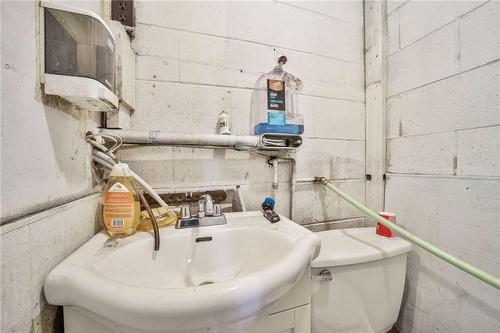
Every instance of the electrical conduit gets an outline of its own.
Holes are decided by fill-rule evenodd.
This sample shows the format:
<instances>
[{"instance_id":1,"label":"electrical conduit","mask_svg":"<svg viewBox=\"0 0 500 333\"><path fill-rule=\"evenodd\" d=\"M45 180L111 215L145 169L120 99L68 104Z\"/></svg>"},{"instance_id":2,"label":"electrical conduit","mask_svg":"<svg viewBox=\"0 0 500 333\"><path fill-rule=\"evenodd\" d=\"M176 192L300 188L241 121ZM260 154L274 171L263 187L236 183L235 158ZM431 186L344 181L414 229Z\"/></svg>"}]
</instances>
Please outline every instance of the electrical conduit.
<instances>
[{"instance_id":1,"label":"electrical conduit","mask_svg":"<svg viewBox=\"0 0 500 333\"><path fill-rule=\"evenodd\" d=\"M438 248L432 244L415 236L401 227L387 220L357 201L353 198L339 189L325 178L323 177L315 177L315 182L324 185L330 190L338 195L355 207L362 211L369 216L382 224L401 237L416 245L465 272L494 287L500 290L500 279L484 271L457 258Z\"/></svg>"}]
</instances>

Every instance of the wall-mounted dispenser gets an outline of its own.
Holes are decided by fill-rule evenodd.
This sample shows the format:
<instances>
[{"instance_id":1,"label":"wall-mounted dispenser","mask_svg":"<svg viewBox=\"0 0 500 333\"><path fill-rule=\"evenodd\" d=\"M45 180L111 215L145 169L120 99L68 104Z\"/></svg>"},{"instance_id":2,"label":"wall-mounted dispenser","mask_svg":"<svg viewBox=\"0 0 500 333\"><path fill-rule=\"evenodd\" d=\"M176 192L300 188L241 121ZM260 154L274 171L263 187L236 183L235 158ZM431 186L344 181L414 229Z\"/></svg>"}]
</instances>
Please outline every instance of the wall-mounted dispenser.
<instances>
[{"instance_id":1,"label":"wall-mounted dispenser","mask_svg":"<svg viewBox=\"0 0 500 333\"><path fill-rule=\"evenodd\" d=\"M259 135L267 133L301 135L304 131L303 115L298 112L298 97L303 85L301 80L287 72L283 68L287 61L286 56L281 56L278 60L278 65L273 68L273 70L259 77L257 82L252 105L252 111L254 134Z\"/></svg>"},{"instance_id":2,"label":"wall-mounted dispenser","mask_svg":"<svg viewBox=\"0 0 500 333\"><path fill-rule=\"evenodd\" d=\"M94 111L108 111L118 108L118 99L115 93L115 42L112 32L103 20L94 13L45 1L41 1L41 54L42 80L45 94L59 96L84 109Z\"/></svg>"}]
</instances>

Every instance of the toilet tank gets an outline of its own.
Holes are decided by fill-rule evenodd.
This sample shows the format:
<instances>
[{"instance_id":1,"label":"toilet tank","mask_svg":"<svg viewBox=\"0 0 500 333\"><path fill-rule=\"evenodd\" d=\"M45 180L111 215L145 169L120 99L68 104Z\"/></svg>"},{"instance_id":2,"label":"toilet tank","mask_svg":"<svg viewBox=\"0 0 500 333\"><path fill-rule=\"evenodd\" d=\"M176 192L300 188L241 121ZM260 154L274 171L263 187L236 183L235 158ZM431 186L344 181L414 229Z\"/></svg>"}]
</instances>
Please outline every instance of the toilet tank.
<instances>
[{"instance_id":1,"label":"toilet tank","mask_svg":"<svg viewBox=\"0 0 500 333\"><path fill-rule=\"evenodd\" d=\"M332 230L317 233L321 241L321 250L319 255L312 263L312 276L318 276L323 270L328 270L332 277L331 281L313 280L312 285L312 333L323 333L340 332L344 333L387 332L396 322L401 304L404 287L407 254L411 249L411 245L406 241L398 237L390 238L376 235L374 227L368 228L359 228Z\"/></svg>"}]
</instances>

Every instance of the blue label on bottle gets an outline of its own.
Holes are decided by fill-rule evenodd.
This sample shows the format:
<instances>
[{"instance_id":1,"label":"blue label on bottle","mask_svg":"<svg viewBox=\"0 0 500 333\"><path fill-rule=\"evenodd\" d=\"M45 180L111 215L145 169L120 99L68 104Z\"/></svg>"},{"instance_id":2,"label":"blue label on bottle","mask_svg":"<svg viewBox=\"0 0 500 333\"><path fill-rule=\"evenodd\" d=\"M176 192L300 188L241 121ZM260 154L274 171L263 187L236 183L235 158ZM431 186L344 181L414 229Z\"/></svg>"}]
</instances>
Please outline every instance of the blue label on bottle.
<instances>
[{"instance_id":1,"label":"blue label on bottle","mask_svg":"<svg viewBox=\"0 0 500 333\"><path fill-rule=\"evenodd\" d=\"M286 122L285 117L285 112L268 112L268 124L273 125L285 125Z\"/></svg>"}]
</instances>

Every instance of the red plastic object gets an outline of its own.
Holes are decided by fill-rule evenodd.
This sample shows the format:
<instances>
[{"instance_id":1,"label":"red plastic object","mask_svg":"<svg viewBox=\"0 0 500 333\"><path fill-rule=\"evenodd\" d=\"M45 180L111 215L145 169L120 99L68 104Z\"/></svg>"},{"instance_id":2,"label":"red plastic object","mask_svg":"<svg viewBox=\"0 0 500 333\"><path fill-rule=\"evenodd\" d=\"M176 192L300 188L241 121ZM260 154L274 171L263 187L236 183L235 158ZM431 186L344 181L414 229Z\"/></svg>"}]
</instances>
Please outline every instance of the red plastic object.
<instances>
[{"instance_id":1,"label":"red plastic object","mask_svg":"<svg viewBox=\"0 0 500 333\"><path fill-rule=\"evenodd\" d=\"M388 228L382 224L378 222L377 225L376 230L376 234L387 237L395 237L396 235ZM396 224L396 216L394 213L390 212L379 212L378 214L391 222Z\"/></svg>"}]
</instances>

